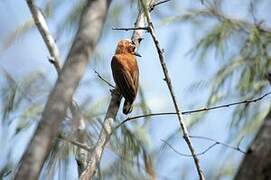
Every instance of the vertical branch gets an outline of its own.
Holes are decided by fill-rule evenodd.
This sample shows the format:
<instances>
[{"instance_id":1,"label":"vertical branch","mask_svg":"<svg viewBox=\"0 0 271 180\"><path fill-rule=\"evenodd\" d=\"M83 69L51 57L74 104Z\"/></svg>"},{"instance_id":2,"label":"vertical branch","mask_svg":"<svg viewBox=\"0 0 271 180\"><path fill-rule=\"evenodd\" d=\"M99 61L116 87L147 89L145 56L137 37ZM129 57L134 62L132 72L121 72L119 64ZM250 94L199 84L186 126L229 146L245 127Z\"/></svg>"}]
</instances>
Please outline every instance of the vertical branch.
<instances>
[{"instance_id":1,"label":"vertical branch","mask_svg":"<svg viewBox=\"0 0 271 180\"><path fill-rule=\"evenodd\" d=\"M39 174L56 137L60 126L65 116L68 107L71 103L73 95L85 71L89 58L93 51L100 36L101 32L111 0L102 0L96 1L88 0L81 15L81 17L78 30L66 61L55 85L49 96L48 100L42 114L41 119L28 147L21 160L21 164L15 177L16 180L33 180L38 179ZM27 0L31 6L33 0Z\"/></svg>"},{"instance_id":2,"label":"vertical branch","mask_svg":"<svg viewBox=\"0 0 271 180\"><path fill-rule=\"evenodd\" d=\"M90 156L89 161L86 168L82 173L80 177L81 180L87 180L92 179L93 175L94 175L101 158L104 148L110 137L112 133L112 127L113 123L118 111L120 103L121 97L116 91L112 91L112 97L109 105L105 119L103 123L103 126L99 136L99 138L91 155Z\"/></svg>"},{"instance_id":3,"label":"vertical branch","mask_svg":"<svg viewBox=\"0 0 271 180\"><path fill-rule=\"evenodd\" d=\"M158 39L157 40L153 24L151 18L149 10L147 6L145 5L143 0L140 0L141 4L144 9L144 11L148 25L148 30L151 35L152 38L159 56L160 63L162 67L165 78L165 80L167 84L174 106L179 122L180 125L183 133L183 137L187 144L190 150L194 160L198 174L200 179L203 180L205 179L203 172L201 169L199 160L196 155L196 153L193 147L192 143L188 134L188 131L183 121L183 118L179 107L177 103L177 102L173 88L170 77L169 76L168 71L164 58L164 53L161 47L160 47Z\"/></svg>"},{"instance_id":4,"label":"vertical branch","mask_svg":"<svg viewBox=\"0 0 271 180\"><path fill-rule=\"evenodd\" d=\"M92 179L96 171L98 165L101 159L104 148L111 136L113 129L112 125L117 114L120 105L121 97L117 92L113 91L112 90L112 95L110 103L103 123L103 127L100 133L99 138L95 146L94 150L89 159L89 161L87 167L80 177L81 180L87 180ZM135 30L131 38L134 42L136 45L136 47L138 47L142 38L144 30ZM134 25L136 27L142 27L145 25L144 18L144 12L141 10L138 15L136 21ZM153 2L155 2L153 0L149 0L148 3L150 7Z\"/></svg>"}]
</instances>

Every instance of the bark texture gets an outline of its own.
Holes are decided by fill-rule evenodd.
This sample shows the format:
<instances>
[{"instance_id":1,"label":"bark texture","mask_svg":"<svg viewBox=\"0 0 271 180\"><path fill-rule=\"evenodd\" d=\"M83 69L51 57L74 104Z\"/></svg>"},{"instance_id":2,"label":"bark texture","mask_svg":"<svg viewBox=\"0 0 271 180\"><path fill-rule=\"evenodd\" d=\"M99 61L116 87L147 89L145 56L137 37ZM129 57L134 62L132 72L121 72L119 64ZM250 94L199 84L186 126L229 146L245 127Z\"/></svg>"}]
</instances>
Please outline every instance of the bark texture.
<instances>
[{"instance_id":1,"label":"bark texture","mask_svg":"<svg viewBox=\"0 0 271 180\"><path fill-rule=\"evenodd\" d=\"M16 180L33 180L38 179L39 174L44 163L49 153L58 132L59 127L65 116L67 108L71 104L72 96L76 89L84 73L90 56L93 51L98 40L99 39L111 0L88 0L82 13L78 30L66 61L57 81L55 86L49 96L47 103L43 112L41 120L27 149L21 161L21 163L15 177Z\"/></svg>"},{"instance_id":2,"label":"bark texture","mask_svg":"<svg viewBox=\"0 0 271 180\"><path fill-rule=\"evenodd\" d=\"M271 110L258 132L255 138L247 152L247 153L242 162L236 175L235 180L270 180L271 178Z\"/></svg>"}]
</instances>

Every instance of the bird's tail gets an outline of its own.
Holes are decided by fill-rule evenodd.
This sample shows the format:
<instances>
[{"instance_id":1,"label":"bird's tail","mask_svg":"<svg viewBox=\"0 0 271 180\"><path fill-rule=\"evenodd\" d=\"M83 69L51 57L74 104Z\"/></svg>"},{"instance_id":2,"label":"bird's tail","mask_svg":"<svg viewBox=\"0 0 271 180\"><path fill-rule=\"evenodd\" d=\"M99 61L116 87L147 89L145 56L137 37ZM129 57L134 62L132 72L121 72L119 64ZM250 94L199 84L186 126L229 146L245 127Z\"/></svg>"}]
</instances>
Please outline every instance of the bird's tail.
<instances>
[{"instance_id":1,"label":"bird's tail","mask_svg":"<svg viewBox=\"0 0 271 180\"><path fill-rule=\"evenodd\" d=\"M125 100L123 108L123 113L127 115L128 114L132 112L133 108L132 103L128 102L130 101Z\"/></svg>"}]
</instances>

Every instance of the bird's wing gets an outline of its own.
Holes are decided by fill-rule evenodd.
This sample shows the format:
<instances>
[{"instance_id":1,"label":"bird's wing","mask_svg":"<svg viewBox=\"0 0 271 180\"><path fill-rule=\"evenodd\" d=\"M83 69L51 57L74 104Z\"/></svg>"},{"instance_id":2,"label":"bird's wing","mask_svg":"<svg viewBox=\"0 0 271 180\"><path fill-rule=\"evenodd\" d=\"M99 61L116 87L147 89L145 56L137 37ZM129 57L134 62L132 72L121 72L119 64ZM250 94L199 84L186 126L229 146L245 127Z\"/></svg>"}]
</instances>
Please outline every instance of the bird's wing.
<instances>
[{"instance_id":1,"label":"bird's wing","mask_svg":"<svg viewBox=\"0 0 271 180\"><path fill-rule=\"evenodd\" d=\"M139 76L139 71L136 59L134 64L133 65L133 69L135 69L131 72L130 72L132 76L133 82L134 80L135 95L136 95L138 90Z\"/></svg>"},{"instance_id":2,"label":"bird's wing","mask_svg":"<svg viewBox=\"0 0 271 180\"><path fill-rule=\"evenodd\" d=\"M133 102L135 98L137 90L137 80L133 79L136 78L138 79L137 75L139 73L132 73L131 75L131 71L128 63L125 64L125 60L119 58L126 58L128 57L114 56L113 57L111 63L111 65L113 76L117 86L124 97L127 100L131 102Z\"/></svg>"}]
</instances>

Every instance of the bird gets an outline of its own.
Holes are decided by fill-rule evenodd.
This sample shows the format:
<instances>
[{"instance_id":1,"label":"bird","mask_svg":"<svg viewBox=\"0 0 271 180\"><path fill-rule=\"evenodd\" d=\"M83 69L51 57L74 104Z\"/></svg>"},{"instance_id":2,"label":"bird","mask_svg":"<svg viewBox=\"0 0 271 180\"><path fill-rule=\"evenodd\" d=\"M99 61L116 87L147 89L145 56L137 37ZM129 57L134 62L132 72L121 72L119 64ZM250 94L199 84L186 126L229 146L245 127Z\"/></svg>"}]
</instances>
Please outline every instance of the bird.
<instances>
[{"instance_id":1,"label":"bird","mask_svg":"<svg viewBox=\"0 0 271 180\"><path fill-rule=\"evenodd\" d=\"M128 39L122 39L124 40L120 40L117 44L117 47L114 56L112 57L111 64L111 68L113 76L113 78L116 84L116 88L118 91L124 98L125 99L123 107L123 113L127 115L128 114L132 112L133 107L133 103L136 97L138 89L139 75L139 70L136 57L134 56L138 56L141 57L141 55L136 52L136 46L134 42L132 40Z\"/></svg>"}]
</instances>

